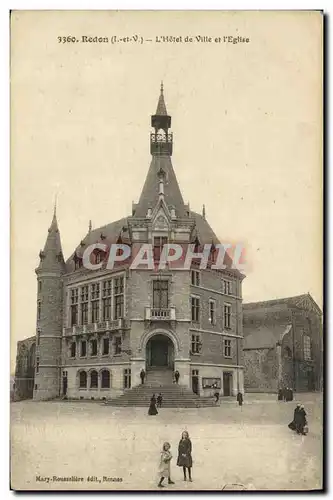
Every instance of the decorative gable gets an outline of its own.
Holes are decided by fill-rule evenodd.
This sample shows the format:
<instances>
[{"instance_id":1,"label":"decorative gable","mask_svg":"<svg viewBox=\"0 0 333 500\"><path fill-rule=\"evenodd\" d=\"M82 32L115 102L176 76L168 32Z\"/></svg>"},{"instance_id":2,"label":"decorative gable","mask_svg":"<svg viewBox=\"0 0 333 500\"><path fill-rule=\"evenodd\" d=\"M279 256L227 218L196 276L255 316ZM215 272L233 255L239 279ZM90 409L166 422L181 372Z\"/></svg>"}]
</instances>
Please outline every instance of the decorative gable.
<instances>
[{"instance_id":1,"label":"decorative gable","mask_svg":"<svg viewBox=\"0 0 333 500\"><path fill-rule=\"evenodd\" d=\"M299 308L308 311L316 313L321 315L321 312L319 308L315 302L310 295L311 294L306 294L308 295L301 296L294 301L295 305Z\"/></svg>"}]
</instances>

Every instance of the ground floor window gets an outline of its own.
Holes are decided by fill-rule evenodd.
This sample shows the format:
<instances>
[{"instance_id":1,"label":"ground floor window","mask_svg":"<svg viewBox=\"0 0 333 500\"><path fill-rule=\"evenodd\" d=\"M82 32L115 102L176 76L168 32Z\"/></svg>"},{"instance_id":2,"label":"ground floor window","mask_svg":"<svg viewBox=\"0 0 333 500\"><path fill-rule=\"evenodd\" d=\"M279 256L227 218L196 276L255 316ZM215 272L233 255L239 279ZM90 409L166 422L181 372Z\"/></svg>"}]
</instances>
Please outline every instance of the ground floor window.
<instances>
[{"instance_id":1,"label":"ground floor window","mask_svg":"<svg viewBox=\"0 0 333 500\"><path fill-rule=\"evenodd\" d=\"M101 375L101 388L110 388L110 374L109 370L102 370Z\"/></svg>"},{"instance_id":2,"label":"ground floor window","mask_svg":"<svg viewBox=\"0 0 333 500\"><path fill-rule=\"evenodd\" d=\"M125 369L124 372L124 388L127 389L131 388L131 369Z\"/></svg>"},{"instance_id":3,"label":"ground floor window","mask_svg":"<svg viewBox=\"0 0 333 500\"><path fill-rule=\"evenodd\" d=\"M202 384L203 388L212 388L221 389L221 379L219 378L203 378L202 380Z\"/></svg>"},{"instance_id":4,"label":"ground floor window","mask_svg":"<svg viewBox=\"0 0 333 500\"><path fill-rule=\"evenodd\" d=\"M87 373L85 371L81 371L79 377L79 387L82 388L87 388Z\"/></svg>"},{"instance_id":5,"label":"ground floor window","mask_svg":"<svg viewBox=\"0 0 333 500\"><path fill-rule=\"evenodd\" d=\"M96 370L92 370L90 374L90 388L98 388L98 374Z\"/></svg>"}]
</instances>

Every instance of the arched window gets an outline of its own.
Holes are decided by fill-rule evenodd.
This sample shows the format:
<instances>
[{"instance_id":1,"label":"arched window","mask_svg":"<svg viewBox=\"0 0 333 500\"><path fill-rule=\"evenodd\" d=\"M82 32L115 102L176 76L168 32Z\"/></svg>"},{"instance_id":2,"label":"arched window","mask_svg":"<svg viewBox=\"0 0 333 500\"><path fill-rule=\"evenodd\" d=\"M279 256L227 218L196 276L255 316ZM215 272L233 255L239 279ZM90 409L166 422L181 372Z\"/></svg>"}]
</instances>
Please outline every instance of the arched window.
<instances>
[{"instance_id":1,"label":"arched window","mask_svg":"<svg viewBox=\"0 0 333 500\"><path fill-rule=\"evenodd\" d=\"M98 375L97 371L93 370L90 375L90 388L98 388Z\"/></svg>"},{"instance_id":2,"label":"arched window","mask_svg":"<svg viewBox=\"0 0 333 500\"><path fill-rule=\"evenodd\" d=\"M110 374L109 370L102 370L101 375L101 388L110 388Z\"/></svg>"},{"instance_id":3,"label":"arched window","mask_svg":"<svg viewBox=\"0 0 333 500\"><path fill-rule=\"evenodd\" d=\"M87 373L85 371L81 371L79 377L79 387L82 388L86 388L87 386Z\"/></svg>"}]
</instances>

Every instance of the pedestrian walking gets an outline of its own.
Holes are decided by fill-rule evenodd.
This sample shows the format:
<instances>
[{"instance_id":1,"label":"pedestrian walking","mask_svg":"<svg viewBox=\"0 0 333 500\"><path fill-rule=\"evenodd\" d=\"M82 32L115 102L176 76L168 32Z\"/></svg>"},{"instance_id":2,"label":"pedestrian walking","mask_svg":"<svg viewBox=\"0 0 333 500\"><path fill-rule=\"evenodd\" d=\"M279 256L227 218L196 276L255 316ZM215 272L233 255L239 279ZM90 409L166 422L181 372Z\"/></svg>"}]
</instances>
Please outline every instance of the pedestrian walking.
<instances>
[{"instance_id":1,"label":"pedestrian walking","mask_svg":"<svg viewBox=\"0 0 333 500\"><path fill-rule=\"evenodd\" d=\"M158 413L156 406L156 400L155 395L154 393L150 401L150 405L148 411L148 415L157 415Z\"/></svg>"},{"instance_id":2,"label":"pedestrian walking","mask_svg":"<svg viewBox=\"0 0 333 500\"><path fill-rule=\"evenodd\" d=\"M304 405L300 405L300 407L297 413L296 422L296 430L297 434L299 434L306 435L308 431L307 421L306 416L307 415L304 408Z\"/></svg>"},{"instance_id":3,"label":"pedestrian walking","mask_svg":"<svg viewBox=\"0 0 333 500\"><path fill-rule=\"evenodd\" d=\"M161 393L159 393L159 395L157 397L157 407L161 408L162 406L162 404L163 398Z\"/></svg>"},{"instance_id":4,"label":"pedestrian walking","mask_svg":"<svg viewBox=\"0 0 333 500\"><path fill-rule=\"evenodd\" d=\"M298 416L297 415L300 409L301 404L297 404L297 405L294 411L294 416L292 422L289 423L288 426L291 430L296 431L296 424Z\"/></svg>"},{"instance_id":5,"label":"pedestrian walking","mask_svg":"<svg viewBox=\"0 0 333 500\"><path fill-rule=\"evenodd\" d=\"M237 400L240 407L242 407L243 403L243 396L241 392L238 392L237 396Z\"/></svg>"},{"instance_id":6,"label":"pedestrian walking","mask_svg":"<svg viewBox=\"0 0 333 500\"><path fill-rule=\"evenodd\" d=\"M176 370L174 374L174 377L177 384L178 384L179 379L180 375L178 370Z\"/></svg>"},{"instance_id":7,"label":"pedestrian walking","mask_svg":"<svg viewBox=\"0 0 333 500\"><path fill-rule=\"evenodd\" d=\"M278 391L278 401L282 401L283 399L283 390L281 387Z\"/></svg>"},{"instance_id":8,"label":"pedestrian walking","mask_svg":"<svg viewBox=\"0 0 333 500\"><path fill-rule=\"evenodd\" d=\"M145 371L143 368L140 373L141 383L142 384L144 384L145 379L146 375Z\"/></svg>"},{"instance_id":9,"label":"pedestrian walking","mask_svg":"<svg viewBox=\"0 0 333 500\"><path fill-rule=\"evenodd\" d=\"M162 485L164 479L167 478L168 480L168 484L175 484L171 479L171 462L172 456L171 451L171 447L169 442L165 442L162 449L160 459L159 468L159 472L160 480L158 484L158 487L164 487L163 483Z\"/></svg>"},{"instance_id":10,"label":"pedestrian walking","mask_svg":"<svg viewBox=\"0 0 333 500\"><path fill-rule=\"evenodd\" d=\"M192 458L192 444L187 431L183 431L178 447L178 454L177 465L183 468L184 480L185 481L187 480L186 471L188 472L189 481L192 482L192 478L191 471L193 463Z\"/></svg>"}]
</instances>

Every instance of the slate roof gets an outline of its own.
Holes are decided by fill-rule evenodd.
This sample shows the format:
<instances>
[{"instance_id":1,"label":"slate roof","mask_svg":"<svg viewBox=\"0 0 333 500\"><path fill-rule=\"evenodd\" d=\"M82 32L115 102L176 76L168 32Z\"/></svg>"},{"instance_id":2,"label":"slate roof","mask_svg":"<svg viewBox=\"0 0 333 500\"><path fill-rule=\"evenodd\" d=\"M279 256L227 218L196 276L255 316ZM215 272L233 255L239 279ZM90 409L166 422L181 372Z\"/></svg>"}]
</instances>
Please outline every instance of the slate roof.
<instances>
[{"instance_id":1,"label":"slate roof","mask_svg":"<svg viewBox=\"0 0 333 500\"><path fill-rule=\"evenodd\" d=\"M318 305L309 293L301 295L283 298L275 299L264 301L245 303L243 305L243 310L247 310L263 308L268 308L268 307L281 304L282 305L286 305L292 307L299 306L302 302L307 301L311 304L314 309L319 313L317 314L322 314L322 313Z\"/></svg>"},{"instance_id":2,"label":"slate roof","mask_svg":"<svg viewBox=\"0 0 333 500\"><path fill-rule=\"evenodd\" d=\"M119 236L123 228L127 228L127 217L126 217L110 223L92 230L86 235L69 258L66 263L66 272L72 272L75 270L75 266L73 258L76 252L77 257L82 257L83 254L88 245L98 243L103 243L107 245L112 243L116 243Z\"/></svg>"},{"instance_id":3,"label":"slate roof","mask_svg":"<svg viewBox=\"0 0 333 500\"><path fill-rule=\"evenodd\" d=\"M153 156L150 165L140 197L135 209L135 217L145 217L149 207L153 207L157 204L159 197L159 188L158 173L161 169L165 172L164 193L164 199L167 206L173 206L175 209L177 217L184 217L187 215L183 199L174 170L169 156Z\"/></svg>"},{"instance_id":4,"label":"slate roof","mask_svg":"<svg viewBox=\"0 0 333 500\"><path fill-rule=\"evenodd\" d=\"M42 252L40 252L40 262L36 272L40 272L44 271L51 272L64 272L64 262L61 244L60 234L57 222L56 213L54 213L50 228L48 230L48 234L44 248Z\"/></svg>"},{"instance_id":5,"label":"slate roof","mask_svg":"<svg viewBox=\"0 0 333 500\"><path fill-rule=\"evenodd\" d=\"M167 112L165 103L164 98L163 91L163 87L161 87L161 93L159 97L156 113L156 115L161 116L167 116Z\"/></svg>"}]
</instances>

